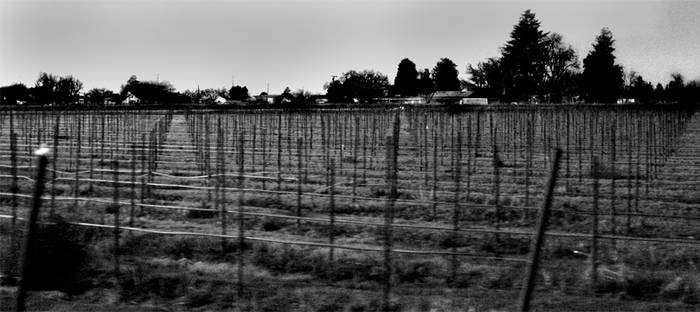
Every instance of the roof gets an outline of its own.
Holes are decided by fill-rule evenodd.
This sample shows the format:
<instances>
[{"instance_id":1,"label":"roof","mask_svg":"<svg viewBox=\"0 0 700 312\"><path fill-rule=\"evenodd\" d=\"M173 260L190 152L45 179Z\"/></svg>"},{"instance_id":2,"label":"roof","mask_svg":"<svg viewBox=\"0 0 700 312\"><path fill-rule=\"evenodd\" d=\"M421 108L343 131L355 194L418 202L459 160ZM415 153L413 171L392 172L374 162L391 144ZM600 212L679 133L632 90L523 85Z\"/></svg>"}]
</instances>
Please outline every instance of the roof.
<instances>
[{"instance_id":1,"label":"roof","mask_svg":"<svg viewBox=\"0 0 700 312\"><path fill-rule=\"evenodd\" d=\"M463 98L468 97L474 92L470 91L437 91L433 94L433 98Z\"/></svg>"}]
</instances>

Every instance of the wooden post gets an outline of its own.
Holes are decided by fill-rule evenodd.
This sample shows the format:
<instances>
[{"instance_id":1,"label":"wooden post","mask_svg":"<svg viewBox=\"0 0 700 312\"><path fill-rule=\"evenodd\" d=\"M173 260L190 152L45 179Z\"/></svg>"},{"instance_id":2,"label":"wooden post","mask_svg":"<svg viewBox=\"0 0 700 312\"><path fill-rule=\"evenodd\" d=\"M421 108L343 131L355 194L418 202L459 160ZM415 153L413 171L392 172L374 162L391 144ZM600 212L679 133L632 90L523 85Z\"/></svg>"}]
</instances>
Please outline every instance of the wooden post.
<instances>
[{"instance_id":1,"label":"wooden post","mask_svg":"<svg viewBox=\"0 0 700 312\"><path fill-rule=\"evenodd\" d=\"M387 180L390 192L389 193L389 199L386 206L384 216L384 272L383 307L383 311L389 311L389 299L391 291L392 261L391 256L392 244L393 240L392 233L393 213L397 193L396 176L395 172L396 168L396 147L394 144L394 140L391 136L387 136L386 141Z\"/></svg>"},{"instance_id":2,"label":"wooden post","mask_svg":"<svg viewBox=\"0 0 700 312\"><path fill-rule=\"evenodd\" d=\"M399 143L400 123L400 116L398 112L395 116L393 128L393 136L388 136L386 140L387 154L387 178L390 190L389 197L385 211L384 230L384 280L383 303L383 310L388 311L390 307L390 296L392 285L391 279L392 273L392 260L391 256L393 241L392 227L395 202L398 194L397 185L397 164Z\"/></svg>"},{"instance_id":3,"label":"wooden post","mask_svg":"<svg viewBox=\"0 0 700 312\"><path fill-rule=\"evenodd\" d=\"M496 230L499 230L501 221L501 217L502 213L500 203L500 191L501 183L500 168L502 167L502 163L500 159L498 149L496 143L493 146L493 159L492 161L494 177L493 184L493 196L495 208L495 216L494 221ZM500 240L500 235L496 234L495 237L497 242L501 241Z\"/></svg>"},{"instance_id":4,"label":"wooden post","mask_svg":"<svg viewBox=\"0 0 700 312\"><path fill-rule=\"evenodd\" d=\"M592 232L592 239L590 259L590 275L591 280L590 281L592 289L594 292L597 285L597 265L598 243L598 220L599 198L599 161L597 157L594 157L592 161L592 166L591 175L593 179L593 216L591 234Z\"/></svg>"},{"instance_id":5,"label":"wooden post","mask_svg":"<svg viewBox=\"0 0 700 312\"><path fill-rule=\"evenodd\" d=\"M100 167L104 167L104 158L105 138L105 121L106 115L102 113L101 118L101 139L100 144L101 142L100 149ZM100 171L100 178L104 178L104 171Z\"/></svg>"},{"instance_id":6,"label":"wooden post","mask_svg":"<svg viewBox=\"0 0 700 312\"><path fill-rule=\"evenodd\" d=\"M526 154L526 162L525 185L525 206L530 208L530 178L532 171L533 151L534 131L532 123L529 117L527 121L526 136L527 151ZM525 213L527 214L528 209Z\"/></svg>"},{"instance_id":7,"label":"wooden post","mask_svg":"<svg viewBox=\"0 0 700 312\"><path fill-rule=\"evenodd\" d=\"M640 212L639 207L640 191L641 159L641 144L642 146L641 137L641 120L637 119L637 128L636 135L637 139L636 150L636 156L635 185L635 201L634 205L636 214ZM641 223L643 223L643 219L641 216L640 219Z\"/></svg>"},{"instance_id":8,"label":"wooden post","mask_svg":"<svg viewBox=\"0 0 700 312\"><path fill-rule=\"evenodd\" d=\"M11 222L13 230L15 229L17 214L18 199L17 194L19 191L17 171L17 140L15 131L14 118L14 112L10 112L10 151L11 173L11 185L10 187L12 195L11 200L11 210L12 218Z\"/></svg>"},{"instance_id":9,"label":"wooden post","mask_svg":"<svg viewBox=\"0 0 700 312\"><path fill-rule=\"evenodd\" d=\"M453 214L452 219L453 227L451 235L452 243L452 250L453 254L451 258L451 278L450 282L454 283L456 280L458 265L458 260L456 255L457 249L457 242L459 227L459 221L461 206L460 207L461 184L461 173L462 169L461 165L462 157L462 132L460 127L457 132L457 143L453 148L454 151L456 148L456 155L454 171L454 181L455 185Z\"/></svg>"},{"instance_id":10,"label":"wooden post","mask_svg":"<svg viewBox=\"0 0 700 312\"><path fill-rule=\"evenodd\" d=\"M330 222L329 243L331 246L329 252L329 262L332 267L334 260L334 248L333 246L335 242L335 159L331 159L328 168L330 179L328 184L330 194L329 213Z\"/></svg>"},{"instance_id":11,"label":"wooden post","mask_svg":"<svg viewBox=\"0 0 700 312\"><path fill-rule=\"evenodd\" d=\"M37 222L39 217L39 211L42 201L42 197L44 189L44 179L47 163L47 159L46 154L49 149L38 149L35 153L38 157L38 166L36 174L35 184L30 213L27 228L26 240L24 246L21 263L21 278L19 282L16 298L16 302L15 311L25 311L25 300L29 284L29 273L32 268L32 254L38 230Z\"/></svg>"},{"instance_id":12,"label":"wooden post","mask_svg":"<svg viewBox=\"0 0 700 312\"><path fill-rule=\"evenodd\" d=\"M146 164L146 135L142 133L140 150L141 156L140 179L141 188L140 191L140 204L145 204L146 190L147 187L146 182L145 170ZM140 212L143 213L143 206L140 207Z\"/></svg>"},{"instance_id":13,"label":"wooden post","mask_svg":"<svg viewBox=\"0 0 700 312\"><path fill-rule=\"evenodd\" d=\"M626 118L627 150L627 192L626 225L625 227L626 231L626 235L629 235L631 227L632 201L632 151L632 139L630 123L630 117Z\"/></svg>"},{"instance_id":14,"label":"wooden post","mask_svg":"<svg viewBox=\"0 0 700 312\"><path fill-rule=\"evenodd\" d=\"M355 116L355 121L353 147L353 166L352 189L352 203L354 207L356 204L356 195L357 183L358 157L359 135L359 117Z\"/></svg>"},{"instance_id":15,"label":"wooden post","mask_svg":"<svg viewBox=\"0 0 700 312\"><path fill-rule=\"evenodd\" d=\"M95 129L94 124L94 115L91 115L90 122L88 126L89 130L89 174L88 193L92 195L94 188L92 180L94 179L94 137L95 137L94 133Z\"/></svg>"},{"instance_id":16,"label":"wooden post","mask_svg":"<svg viewBox=\"0 0 700 312\"><path fill-rule=\"evenodd\" d=\"M541 211L538 219L537 228L534 239L532 239L529 265L524 282L524 286L521 292L519 301L520 305L520 311L529 311L532 293L534 289L536 276L539 263L539 256L544 240L544 235L547 227L547 223L550 211L554 190L559 169L559 164L562 152L558 147L554 152L552 166L545 191L545 196Z\"/></svg>"},{"instance_id":17,"label":"wooden post","mask_svg":"<svg viewBox=\"0 0 700 312\"><path fill-rule=\"evenodd\" d=\"M119 192L119 161L113 161L113 200L114 222L114 228L113 232L114 236L114 276L118 279L120 270L119 255L120 221L120 215Z\"/></svg>"},{"instance_id":18,"label":"wooden post","mask_svg":"<svg viewBox=\"0 0 700 312\"><path fill-rule=\"evenodd\" d=\"M296 217L297 215L296 224L297 230L301 230L301 222L300 218L301 216L302 202L303 170L303 162L302 158L303 156L302 152L303 144L303 140L300 136L297 141L297 160L298 164L297 168L298 172L297 191L297 202Z\"/></svg>"},{"instance_id":19,"label":"wooden post","mask_svg":"<svg viewBox=\"0 0 700 312\"><path fill-rule=\"evenodd\" d=\"M264 177L268 174L266 173L267 167L267 129L263 127L262 132L262 143L261 141L262 149L262 170L263 172L262 177L263 175L262 184L262 189L265 190L267 189L266 184L266 180L268 180Z\"/></svg>"},{"instance_id":20,"label":"wooden post","mask_svg":"<svg viewBox=\"0 0 700 312\"><path fill-rule=\"evenodd\" d=\"M281 117L282 119L281 113L278 113L278 126L277 134L278 138L277 141L277 188L278 194L277 192L278 201L281 201L281 197L280 193L282 190L282 179L281 174L282 170L281 159L281 142L282 138Z\"/></svg>"},{"instance_id":21,"label":"wooden post","mask_svg":"<svg viewBox=\"0 0 700 312\"><path fill-rule=\"evenodd\" d=\"M227 230L227 219L226 196L225 197L226 189L226 178L225 174L226 168L224 153L224 146L226 141L224 136L224 129L221 125L221 119L219 118L217 131L218 135L217 149L218 167L218 174L217 185L219 185L217 195L217 200L219 211L221 227L221 234L226 236ZM221 238L221 246L222 254L226 254L226 238Z\"/></svg>"},{"instance_id":22,"label":"wooden post","mask_svg":"<svg viewBox=\"0 0 700 312\"><path fill-rule=\"evenodd\" d=\"M438 135L436 129L433 129L433 166L432 195L432 201L433 219L437 219L437 189L438 175L437 177L438 157L437 149L438 143Z\"/></svg>"},{"instance_id":23,"label":"wooden post","mask_svg":"<svg viewBox=\"0 0 700 312\"><path fill-rule=\"evenodd\" d=\"M81 145L81 123L82 118L80 115L76 115L77 123L76 137L77 139L76 143L75 166L73 193L74 199L73 206L70 211L75 211L78 205L79 189L80 181L79 177L80 169Z\"/></svg>"},{"instance_id":24,"label":"wooden post","mask_svg":"<svg viewBox=\"0 0 700 312\"><path fill-rule=\"evenodd\" d=\"M136 161L137 163L136 154L136 145L132 143L131 148L131 160L130 164L131 170L131 183L130 187L131 191L129 223L129 226L132 227L134 226L135 203L136 199Z\"/></svg>"},{"instance_id":25,"label":"wooden post","mask_svg":"<svg viewBox=\"0 0 700 312\"><path fill-rule=\"evenodd\" d=\"M245 135L244 131L240 131L239 136L238 153L239 151L238 162L238 186L239 188L238 205L238 269L237 267L238 288L237 292L239 300L243 298L244 256L245 237L244 208L244 195L245 197L244 188L245 181L244 172L244 146L245 142L244 139Z\"/></svg>"},{"instance_id":26,"label":"wooden post","mask_svg":"<svg viewBox=\"0 0 700 312\"><path fill-rule=\"evenodd\" d=\"M54 125L53 142L53 156L52 165L51 190L50 215L53 217L55 213L55 195L57 170L58 148L58 140L60 128L60 116L57 114Z\"/></svg>"},{"instance_id":27,"label":"wooden post","mask_svg":"<svg viewBox=\"0 0 700 312\"><path fill-rule=\"evenodd\" d=\"M616 228L616 219L617 215L616 206L616 155L616 125L612 123L610 131L610 141L611 139L610 150L611 153L610 158L610 193L611 229L611 234L615 235L617 231Z\"/></svg>"}]
</instances>

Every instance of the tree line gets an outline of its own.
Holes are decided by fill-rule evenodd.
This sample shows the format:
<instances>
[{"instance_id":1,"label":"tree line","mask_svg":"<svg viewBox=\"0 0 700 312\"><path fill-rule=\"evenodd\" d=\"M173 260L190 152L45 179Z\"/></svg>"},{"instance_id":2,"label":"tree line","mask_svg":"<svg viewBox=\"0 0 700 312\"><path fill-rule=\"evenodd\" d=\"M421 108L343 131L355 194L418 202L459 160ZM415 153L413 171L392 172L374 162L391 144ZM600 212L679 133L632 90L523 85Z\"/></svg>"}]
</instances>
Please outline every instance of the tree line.
<instances>
[{"instance_id":1,"label":"tree line","mask_svg":"<svg viewBox=\"0 0 700 312\"><path fill-rule=\"evenodd\" d=\"M8 86L0 87L0 104L7 105L25 104L30 105L47 105L52 106L87 105L126 104L138 105L161 104L181 104L185 103L214 104L221 98L227 103L254 102L269 104L312 104L317 97L304 90L298 90L294 92L287 86L280 95L269 96L269 101L259 99L268 97L267 92L262 92L258 98L251 97L247 86L234 85L230 89L222 88L212 88L188 90L178 93L169 81L160 81L140 80L135 76L131 76L121 87L119 93L103 88L93 88L80 95L83 85L81 81L71 75L64 77L43 72L41 72L33 87L28 87L20 82Z\"/></svg>"},{"instance_id":2,"label":"tree line","mask_svg":"<svg viewBox=\"0 0 700 312\"><path fill-rule=\"evenodd\" d=\"M340 102L367 101L383 96L429 96L436 91L449 91L467 89L473 92L473 97L489 98L506 103L576 103L580 102L599 103L614 103L622 99L634 99L635 103L696 103L700 98L700 81L694 80L686 83L679 73L672 74L670 82L664 86L660 82L654 86L635 71L625 72L623 67L616 62L613 33L604 27L595 38L592 48L581 63L573 47L565 42L561 33L543 31L534 13L527 9L522 14L510 34L510 38L500 50L500 54L476 64L468 64L466 70L470 80L459 80L457 65L448 58L441 58L432 70L425 69L418 71L415 64L408 57L400 61L393 86L389 82L388 77L381 73L369 70L360 71L350 70L325 85L329 100Z\"/></svg>"},{"instance_id":3,"label":"tree line","mask_svg":"<svg viewBox=\"0 0 700 312\"><path fill-rule=\"evenodd\" d=\"M694 80L687 82L681 74L675 72L666 86L658 82L655 86L633 70L626 72L616 60L613 34L608 28L602 28L592 44L592 48L581 62L576 51L559 33L543 31L534 13L526 9L512 29L509 39L500 50L500 54L475 64L467 64L466 72L471 78L461 81L456 64L448 58L442 58L431 68L420 69L408 58L401 59L392 85L387 75L373 70L349 70L324 84L326 101L335 103L372 102L388 97L425 97L427 101L437 91L457 91L466 89L473 92L472 97L490 98L503 103L613 103L621 99L633 99L637 103L697 103L700 99L700 81ZM0 88L0 104L72 105L76 103L91 104L123 103L146 104L194 103L209 104L216 103L223 99L228 102L254 102L274 104L312 104L320 97L301 90L293 92L287 86L281 94L273 96L263 92L255 99L250 96L247 87L236 85L229 88L177 91L168 81L141 81L135 75L129 78L118 93L102 88L91 89L81 96L82 82L75 77L40 73L34 87L28 87L20 83Z\"/></svg>"}]
</instances>

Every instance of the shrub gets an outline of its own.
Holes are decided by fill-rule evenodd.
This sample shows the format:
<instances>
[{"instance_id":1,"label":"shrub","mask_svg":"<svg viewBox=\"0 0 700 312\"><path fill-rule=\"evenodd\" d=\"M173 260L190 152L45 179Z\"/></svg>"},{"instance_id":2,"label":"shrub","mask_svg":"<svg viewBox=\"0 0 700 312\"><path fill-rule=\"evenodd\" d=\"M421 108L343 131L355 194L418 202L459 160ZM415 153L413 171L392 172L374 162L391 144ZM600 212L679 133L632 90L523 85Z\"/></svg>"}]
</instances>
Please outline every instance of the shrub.
<instances>
[{"instance_id":1,"label":"shrub","mask_svg":"<svg viewBox=\"0 0 700 312\"><path fill-rule=\"evenodd\" d=\"M57 290L71 294L80 293L91 286L88 278L91 268L88 261L87 243L98 234L98 230L71 225L57 218L55 223L40 226L32 253L32 260L28 278L29 288L36 290Z\"/></svg>"}]
</instances>

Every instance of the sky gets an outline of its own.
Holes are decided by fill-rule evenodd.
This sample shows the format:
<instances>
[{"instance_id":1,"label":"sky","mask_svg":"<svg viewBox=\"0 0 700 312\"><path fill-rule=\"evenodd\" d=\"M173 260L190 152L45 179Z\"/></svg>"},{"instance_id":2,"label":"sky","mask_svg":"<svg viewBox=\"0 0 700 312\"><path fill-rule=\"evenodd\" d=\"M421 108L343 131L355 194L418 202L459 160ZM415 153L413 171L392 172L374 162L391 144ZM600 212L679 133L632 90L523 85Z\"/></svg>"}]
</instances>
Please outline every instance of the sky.
<instances>
[{"instance_id":1,"label":"sky","mask_svg":"<svg viewBox=\"0 0 700 312\"><path fill-rule=\"evenodd\" d=\"M235 0L231 1L157 0L127 1L105 0L0 0L0 86L20 82L33 86L40 72L74 76L83 82L85 91L94 88L105 88L117 91L134 74L141 80L163 80L171 82L177 90L230 87L233 83L247 86L252 96L269 89L270 93L280 93L286 87L321 93L326 82L348 70L372 69L386 74L393 84L398 64L404 58L410 58L420 69L433 67L440 58L446 57L457 63L461 79L467 79L466 66L498 55L523 11L530 8L541 23L541 30L560 33L576 50L582 61L602 27L608 27L612 31L615 42L617 60L627 71L634 70L649 81L667 83L672 72L680 72L688 80L700 78L700 1L682 0L600 0L518 1L424 0Z\"/></svg>"}]
</instances>

